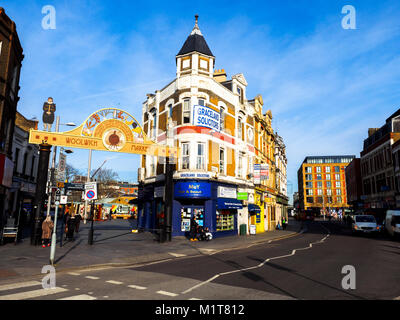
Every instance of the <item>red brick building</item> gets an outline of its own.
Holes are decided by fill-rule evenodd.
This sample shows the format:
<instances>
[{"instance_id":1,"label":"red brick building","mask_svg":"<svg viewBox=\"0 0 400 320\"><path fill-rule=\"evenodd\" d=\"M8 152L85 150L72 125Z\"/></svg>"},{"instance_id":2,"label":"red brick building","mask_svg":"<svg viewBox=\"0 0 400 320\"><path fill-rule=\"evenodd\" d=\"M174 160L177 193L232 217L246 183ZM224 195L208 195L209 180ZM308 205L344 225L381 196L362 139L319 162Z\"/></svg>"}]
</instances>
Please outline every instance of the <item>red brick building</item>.
<instances>
[{"instance_id":1,"label":"red brick building","mask_svg":"<svg viewBox=\"0 0 400 320\"><path fill-rule=\"evenodd\" d=\"M345 169L346 184L347 196L347 200L348 204L352 206L355 210L363 207L362 194L362 180L361 175L360 158L354 158L350 163Z\"/></svg>"},{"instance_id":2,"label":"red brick building","mask_svg":"<svg viewBox=\"0 0 400 320\"><path fill-rule=\"evenodd\" d=\"M20 89L19 84L20 72L24 56L22 47L20 43L15 24L6 14L4 9L0 7L0 228L2 225L4 212L9 208L9 191L12 184L13 165L12 158L12 145L17 106L19 99L18 94Z\"/></svg>"}]
</instances>

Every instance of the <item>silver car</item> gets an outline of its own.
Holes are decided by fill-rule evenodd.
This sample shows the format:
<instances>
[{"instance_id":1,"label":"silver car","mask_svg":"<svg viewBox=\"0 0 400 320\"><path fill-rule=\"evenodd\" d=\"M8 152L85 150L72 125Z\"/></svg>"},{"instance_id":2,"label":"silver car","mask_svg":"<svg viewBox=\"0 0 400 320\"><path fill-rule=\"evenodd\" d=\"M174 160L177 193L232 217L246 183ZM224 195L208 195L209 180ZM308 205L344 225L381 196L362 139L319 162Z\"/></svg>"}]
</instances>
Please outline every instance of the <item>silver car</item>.
<instances>
[{"instance_id":1,"label":"silver car","mask_svg":"<svg viewBox=\"0 0 400 320\"><path fill-rule=\"evenodd\" d=\"M378 226L374 216L370 215L356 215L353 217L352 228L352 232L355 233L372 233L374 234L379 232L380 230L379 226Z\"/></svg>"}]
</instances>

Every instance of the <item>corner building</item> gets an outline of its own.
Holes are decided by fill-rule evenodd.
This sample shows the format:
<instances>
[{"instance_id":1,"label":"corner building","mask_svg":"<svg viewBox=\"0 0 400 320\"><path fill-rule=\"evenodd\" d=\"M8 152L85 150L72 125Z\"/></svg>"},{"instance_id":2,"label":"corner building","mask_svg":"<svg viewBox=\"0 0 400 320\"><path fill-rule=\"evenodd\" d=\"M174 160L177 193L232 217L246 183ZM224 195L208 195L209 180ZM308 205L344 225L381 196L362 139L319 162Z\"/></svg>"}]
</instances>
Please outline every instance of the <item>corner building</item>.
<instances>
[{"instance_id":1,"label":"corner building","mask_svg":"<svg viewBox=\"0 0 400 320\"><path fill-rule=\"evenodd\" d=\"M274 165L274 148L262 139L267 135L265 129L257 128L261 119L272 118L271 112L262 116L262 97L258 96L252 100L248 100L246 94L247 83L243 74L237 74L228 79L224 69L214 70L215 59L198 26L196 17L196 24L176 56L176 79L153 94L148 94L142 108L142 118L143 128L148 137L160 144L172 145L180 148L180 154L174 166L174 194L172 222L172 236L186 236L190 228L190 217L195 214L199 217L197 222L211 230L213 237L249 233L249 224L255 224L258 232L264 232L268 227L264 201L276 193L272 186L269 190L265 181L265 187L255 191L253 168L256 163L271 161L267 170L271 170ZM150 230L159 228L164 215L165 175L166 169L165 158L146 155L142 157L138 176L139 186L139 227ZM275 180L271 173L269 177L272 185ZM270 151L269 157L264 156L266 150ZM274 136L270 129L271 142Z\"/></svg>"}]
</instances>

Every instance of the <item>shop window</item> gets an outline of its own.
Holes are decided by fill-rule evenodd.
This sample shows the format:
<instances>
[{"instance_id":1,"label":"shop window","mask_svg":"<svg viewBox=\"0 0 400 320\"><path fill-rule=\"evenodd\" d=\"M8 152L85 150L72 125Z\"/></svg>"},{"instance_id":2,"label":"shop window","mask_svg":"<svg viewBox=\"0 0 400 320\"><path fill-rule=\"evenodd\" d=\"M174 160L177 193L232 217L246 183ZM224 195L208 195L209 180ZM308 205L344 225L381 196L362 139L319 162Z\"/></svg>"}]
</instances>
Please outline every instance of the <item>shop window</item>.
<instances>
[{"instance_id":1,"label":"shop window","mask_svg":"<svg viewBox=\"0 0 400 320\"><path fill-rule=\"evenodd\" d=\"M216 231L225 231L234 230L234 214L229 210L217 210L216 215Z\"/></svg>"}]
</instances>

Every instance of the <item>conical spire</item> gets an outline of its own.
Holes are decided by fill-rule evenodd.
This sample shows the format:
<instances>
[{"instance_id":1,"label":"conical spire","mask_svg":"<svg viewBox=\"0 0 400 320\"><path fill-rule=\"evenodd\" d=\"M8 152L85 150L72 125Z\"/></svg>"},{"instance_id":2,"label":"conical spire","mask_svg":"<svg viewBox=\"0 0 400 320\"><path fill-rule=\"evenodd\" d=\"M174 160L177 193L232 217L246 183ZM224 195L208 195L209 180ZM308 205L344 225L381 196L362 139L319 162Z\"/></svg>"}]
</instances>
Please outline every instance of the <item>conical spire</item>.
<instances>
[{"instance_id":1,"label":"conical spire","mask_svg":"<svg viewBox=\"0 0 400 320\"><path fill-rule=\"evenodd\" d=\"M206 42L198 26L198 20L199 16L195 14L195 25L192 31L189 36L186 40L183 46L179 52L177 56L181 55L196 51L197 52L210 56L214 56L213 55Z\"/></svg>"}]
</instances>

